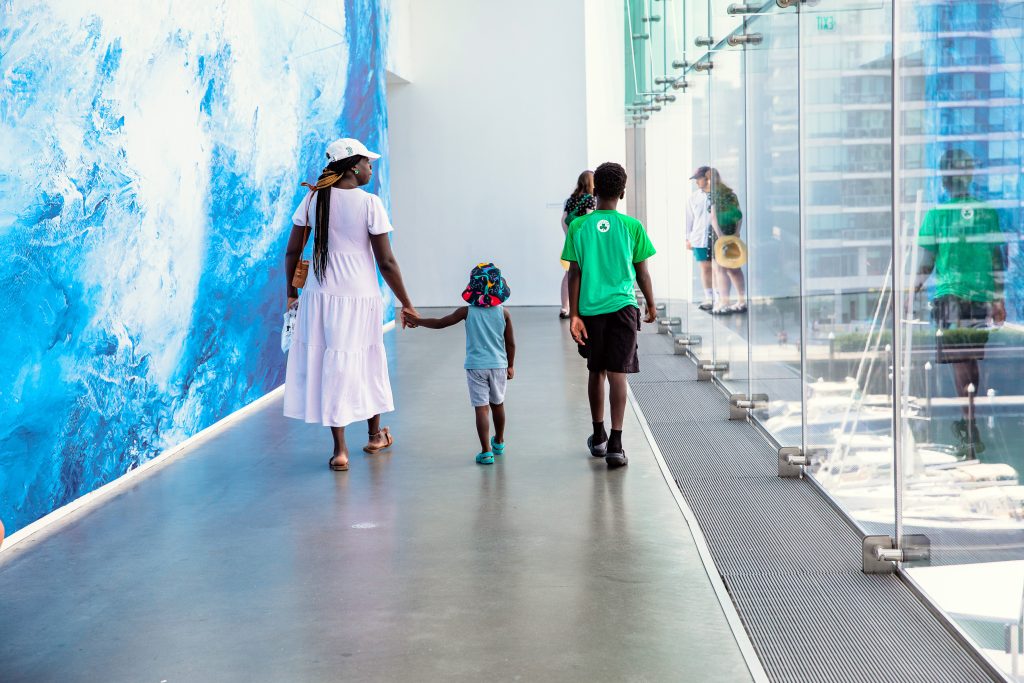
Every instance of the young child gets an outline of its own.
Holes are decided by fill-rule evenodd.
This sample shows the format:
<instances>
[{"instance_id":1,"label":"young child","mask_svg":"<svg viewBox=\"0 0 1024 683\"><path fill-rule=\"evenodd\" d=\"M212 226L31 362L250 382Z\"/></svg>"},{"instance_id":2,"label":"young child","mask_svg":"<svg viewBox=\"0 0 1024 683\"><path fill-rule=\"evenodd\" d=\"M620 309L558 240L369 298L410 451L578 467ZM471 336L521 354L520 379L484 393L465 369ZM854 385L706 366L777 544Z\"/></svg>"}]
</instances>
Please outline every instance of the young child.
<instances>
[{"instance_id":1,"label":"young child","mask_svg":"<svg viewBox=\"0 0 1024 683\"><path fill-rule=\"evenodd\" d=\"M469 283L461 296L470 305L457 309L443 318L407 317L406 321L409 326L442 329L466 321L466 357L465 366L471 402L475 410L477 430L482 451L475 457L478 464L494 464L494 457L503 455L505 447L504 433L505 423L504 398L507 380L514 378L515 342L510 314L502 305L510 297L510 290L499 269L492 263L481 263L472 269ZM490 417L489 413L493 413L495 436L489 439Z\"/></svg>"},{"instance_id":2,"label":"young child","mask_svg":"<svg viewBox=\"0 0 1024 683\"><path fill-rule=\"evenodd\" d=\"M641 318L634 290L638 283L646 301L645 323L653 323L657 317L651 280L645 260L656 253L640 221L616 211L617 203L624 195L627 178L625 170L617 163L604 163L595 170L594 181L598 209L573 221L567 233L562 258L570 263L570 332L586 362L589 372L588 392L593 420L593 435L586 441L592 456L605 458L609 468L623 467L628 463L621 439L627 396L626 373L638 373L637 339ZM611 434L607 434L604 427L604 394L606 381L610 388Z\"/></svg>"}]
</instances>

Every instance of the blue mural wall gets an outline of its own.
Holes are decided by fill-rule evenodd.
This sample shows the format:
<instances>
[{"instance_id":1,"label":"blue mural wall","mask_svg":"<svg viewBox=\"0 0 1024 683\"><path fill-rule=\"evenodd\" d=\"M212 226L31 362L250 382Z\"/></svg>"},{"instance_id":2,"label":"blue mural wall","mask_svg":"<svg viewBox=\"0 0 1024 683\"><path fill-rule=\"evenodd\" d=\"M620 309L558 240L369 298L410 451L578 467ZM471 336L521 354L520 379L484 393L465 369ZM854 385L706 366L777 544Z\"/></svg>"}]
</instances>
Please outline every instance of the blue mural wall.
<instances>
[{"instance_id":1,"label":"blue mural wall","mask_svg":"<svg viewBox=\"0 0 1024 683\"><path fill-rule=\"evenodd\" d=\"M386 197L385 17L375 0L342 0L295 4L284 0L210 1L157 0L138 6L117 1L0 0L0 249L0 316L4 352L0 362L0 515L10 533L137 466L282 384L285 359L278 344L284 301L283 251L303 180L314 180L323 165L325 144L340 136L354 136L384 155L371 188Z\"/></svg>"}]
</instances>

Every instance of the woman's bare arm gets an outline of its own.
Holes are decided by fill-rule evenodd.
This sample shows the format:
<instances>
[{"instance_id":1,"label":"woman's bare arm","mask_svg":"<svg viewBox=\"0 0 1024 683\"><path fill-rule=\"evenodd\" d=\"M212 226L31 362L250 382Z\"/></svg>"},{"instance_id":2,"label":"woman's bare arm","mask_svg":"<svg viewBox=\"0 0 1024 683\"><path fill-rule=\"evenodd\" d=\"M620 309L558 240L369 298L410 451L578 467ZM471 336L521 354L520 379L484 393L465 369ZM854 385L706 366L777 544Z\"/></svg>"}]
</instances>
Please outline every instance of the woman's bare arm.
<instances>
[{"instance_id":1,"label":"woman's bare arm","mask_svg":"<svg viewBox=\"0 0 1024 683\"><path fill-rule=\"evenodd\" d=\"M299 292L292 284L294 273L310 234L310 228L293 225L286 248L285 261L286 289L289 307L298 298Z\"/></svg>"},{"instance_id":2,"label":"woman's bare arm","mask_svg":"<svg viewBox=\"0 0 1024 683\"><path fill-rule=\"evenodd\" d=\"M393 252L388 234L370 235L371 245L377 265L384 280L398 299L403 309L400 315L402 327L406 326L406 315L416 315L416 312L407 293L397 259Z\"/></svg>"}]
</instances>

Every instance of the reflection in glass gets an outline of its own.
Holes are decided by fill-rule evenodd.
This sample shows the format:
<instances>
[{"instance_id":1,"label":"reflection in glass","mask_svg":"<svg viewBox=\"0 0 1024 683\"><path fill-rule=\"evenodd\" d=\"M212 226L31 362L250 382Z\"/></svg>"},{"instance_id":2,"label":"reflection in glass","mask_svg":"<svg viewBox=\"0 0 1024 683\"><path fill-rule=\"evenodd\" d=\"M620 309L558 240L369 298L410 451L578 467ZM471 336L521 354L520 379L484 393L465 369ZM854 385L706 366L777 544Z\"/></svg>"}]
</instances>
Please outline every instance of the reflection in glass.
<instances>
[{"instance_id":1,"label":"reflection in glass","mask_svg":"<svg viewBox=\"0 0 1024 683\"><path fill-rule=\"evenodd\" d=\"M907 396L902 459L906 472L903 511L907 534L926 534L932 546L930 566L911 569L913 575L989 657L1009 671L1012 667L1010 627L1020 623L1024 577L1024 488L1018 483L1024 459L1021 438L1024 428L1024 327L1020 326L1021 296L1018 250L1021 221L1020 173L1022 121L1021 52L1024 42L1021 3L996 0L962 3L919 0L899 4L899 112L900 166L897 179L903 247L901 262L907 285L899 308L907 351L900 364Z\"/></svg>"}]
</instances>

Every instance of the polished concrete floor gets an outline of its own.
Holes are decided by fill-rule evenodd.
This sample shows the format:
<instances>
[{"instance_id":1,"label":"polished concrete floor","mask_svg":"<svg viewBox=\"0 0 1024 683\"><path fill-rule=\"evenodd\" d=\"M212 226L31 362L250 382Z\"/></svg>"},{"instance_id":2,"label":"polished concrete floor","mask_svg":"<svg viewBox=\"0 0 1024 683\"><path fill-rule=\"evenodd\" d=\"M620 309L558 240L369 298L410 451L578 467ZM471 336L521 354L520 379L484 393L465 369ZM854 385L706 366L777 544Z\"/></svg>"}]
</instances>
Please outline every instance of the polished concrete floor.
<instances>
[{"instance_id":1,"label":"polished concrete floor","mask_svg":"<svg viewBox=\"0 0 1024 683\"><path fill-rule=\"evenodd\" d=\"M100 506L40 538L0 554L0 681L202 682L207 681L742 681L750 679L689 533L632 411L625 426L629 468L610 472L582 446L589 427L584 368L553 309L512 309L518 340L517 376L508 389L508 453L490 468L474 464L475 436L463 373L463 330L411 330L388 335L397 410L386 418L398 441L387 455L356 455L347 474L328 471L328 430L283 419L278 399ZM363 425L349 428L351 445L362 445Z\"/></svg>"}]
</instances>

